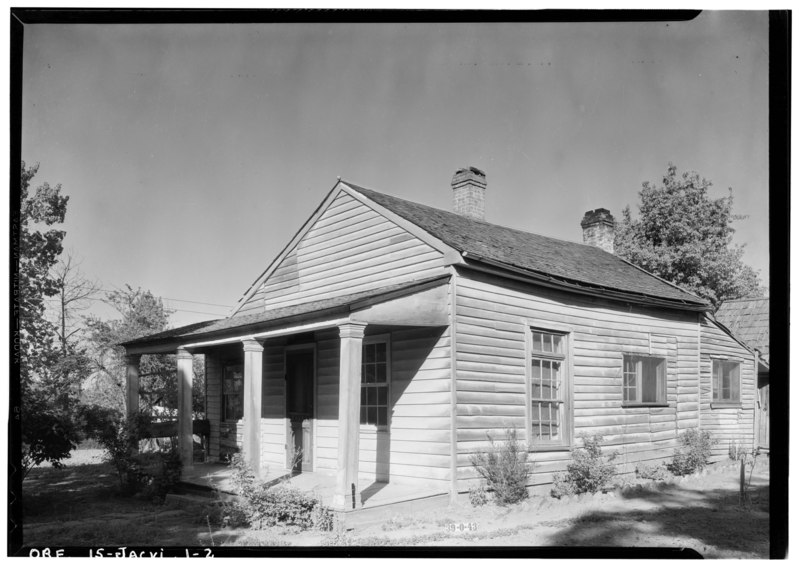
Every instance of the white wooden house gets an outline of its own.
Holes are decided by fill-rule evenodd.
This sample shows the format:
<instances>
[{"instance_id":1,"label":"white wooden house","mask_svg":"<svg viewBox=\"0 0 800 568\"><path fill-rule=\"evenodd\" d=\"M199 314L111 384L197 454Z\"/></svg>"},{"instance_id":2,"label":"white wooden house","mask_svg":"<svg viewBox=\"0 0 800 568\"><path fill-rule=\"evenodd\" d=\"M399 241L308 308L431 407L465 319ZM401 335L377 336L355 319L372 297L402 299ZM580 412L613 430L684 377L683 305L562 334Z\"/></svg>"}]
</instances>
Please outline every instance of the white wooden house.
<instances>
[{"instance_id":1,"label":"white wooden house","mask_svg":"<svg viewBox=\"0 0 800 568\"><path fill-rule=\"evenodd\" d=\"M247 289L229 318L178 328L126 343L130 408L138 408L138 358L145 353L177 353L181 408L181 443L186 467L191 467L191 357L205 355L211 453L215 458L241 449L256 469L286 470L297 450L302 450L301 470L336 474L335 508L350 509L361 480L406 482L456 494L477 483L468 457L487 444L487 432L500 439L513 427L533 450L532 486L551 482L553 472L563 471L580 434L602 434L609 449L620 450L620 471L632 472L638 462L670 460L680 432L700 427L716 436L715 457L727 456L728 442L754 443L755 355L707 315L710 307L701 299L634 266L613 254L613 217L604 209L588 212L582 221L585 245L494 225L482 219L486 176L474 167L457 171L452 184L454 212L447 212L339 181L279 255Z\"/></svg>"}]
</instances>

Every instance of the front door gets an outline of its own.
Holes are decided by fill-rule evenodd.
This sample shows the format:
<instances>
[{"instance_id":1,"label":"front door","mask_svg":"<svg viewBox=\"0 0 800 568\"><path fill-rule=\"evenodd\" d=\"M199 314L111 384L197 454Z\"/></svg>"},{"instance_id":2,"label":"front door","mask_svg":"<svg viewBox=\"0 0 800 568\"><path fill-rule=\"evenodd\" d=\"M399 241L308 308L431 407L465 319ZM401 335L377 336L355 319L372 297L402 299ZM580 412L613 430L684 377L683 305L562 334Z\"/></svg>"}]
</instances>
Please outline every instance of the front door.
<instances>
[{"instance_id":1,"label":"front door","mask_svg":"<svg viewBox=\"0 0 800 568\"><path fill-rule=\"evenodd\" d=\"M314 371L314 349L306 349L298 350L292 349L286 351L286 415L288 419L287 469L294 471L312 471L313 453L312 427L314 398L313 393Z\"/></svg>"}]
</instances>

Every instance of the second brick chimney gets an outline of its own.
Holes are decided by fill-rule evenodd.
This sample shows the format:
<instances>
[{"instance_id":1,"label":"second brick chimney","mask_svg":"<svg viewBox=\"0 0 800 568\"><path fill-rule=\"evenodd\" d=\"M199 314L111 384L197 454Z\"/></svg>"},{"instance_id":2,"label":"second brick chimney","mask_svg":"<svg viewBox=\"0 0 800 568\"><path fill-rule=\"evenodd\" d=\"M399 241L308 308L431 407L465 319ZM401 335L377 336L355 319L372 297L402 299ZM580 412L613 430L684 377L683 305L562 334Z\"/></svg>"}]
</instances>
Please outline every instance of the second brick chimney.
<instances>
[{"instance_id":1,"label":"second brick chimney","mask_svg":"<svg viewBox=\"0 0 800 568\"><path fill-rule=\"evenodd\" d=\"M484 172L474 167L458 169L452 178L451 185L453 192L453 209L455 213L484 221L485 213L484 203L486 184L486 176Z\"/></svg>"},{"instance_id":2,"label":"second brick chimney","mask_svg":"<svg viewBox=\"0 0 800 568\"><path fill-rule=\"evenodd\" d=\"M614 228L615 224L614 219L609 210L603 208L599 208L592 211L587 211L581 223L583 231L583 240L584 244L595 246L600 248L610 253L614 254Z\"/></svg>"}]
</instances>

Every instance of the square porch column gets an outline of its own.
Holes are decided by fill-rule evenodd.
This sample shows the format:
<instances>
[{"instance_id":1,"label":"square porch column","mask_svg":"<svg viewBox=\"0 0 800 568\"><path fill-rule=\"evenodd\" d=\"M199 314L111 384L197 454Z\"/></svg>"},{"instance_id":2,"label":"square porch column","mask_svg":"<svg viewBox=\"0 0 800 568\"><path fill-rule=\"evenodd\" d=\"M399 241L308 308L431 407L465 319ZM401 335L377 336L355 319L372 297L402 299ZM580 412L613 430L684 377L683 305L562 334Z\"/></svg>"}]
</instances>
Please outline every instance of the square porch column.
<instances>
[{"instance_id":1,"label":"square porch column","mask_svg":"<svg viewBox=\"0 0 800 568\"><path fill-rule=\"evenodd\" d=\"M347 510L361 507L360 491L358 485L360 418L360 401L362 350L365 324L355 323L347 323L339 326L340 338L339 401L338 426L338 441L337 480L332 505L335 510Z\"/></svg>"},{"instance_id":2,"label":"square porch column","mask_svg":"<svg viewBox=\"0 0 800 568\"><path fill-rule=\"evenodd\" d=\"M193 468L193 424L192 401L193 357L191 353L185 349L179 348L176 353L177 361L178 405L178 447L184 472L189 471Z\"/></svg>"},{"instance_id":3,"label":"square porch column","mask_svg":"<svg viewBox=\"0 0 800 568\"><path fill-rule=\"evenodd\" d=\"M253 339L243 340L244 362L244 398L243 417L244 421L243 444L244 456L258 478L261 474L261 436L263 348L261 343Z\"/></svg>"},{"instance_id":4,"label":"square porch column","mask_svg":"<svg viewBox=\"0 0 800 568\"><path fill-rule=\"evenodd\" d=\"M126 355L126 410L128 415L138 412L139 408L140 364L141 355Z\"/></svg>"}]
</instances>

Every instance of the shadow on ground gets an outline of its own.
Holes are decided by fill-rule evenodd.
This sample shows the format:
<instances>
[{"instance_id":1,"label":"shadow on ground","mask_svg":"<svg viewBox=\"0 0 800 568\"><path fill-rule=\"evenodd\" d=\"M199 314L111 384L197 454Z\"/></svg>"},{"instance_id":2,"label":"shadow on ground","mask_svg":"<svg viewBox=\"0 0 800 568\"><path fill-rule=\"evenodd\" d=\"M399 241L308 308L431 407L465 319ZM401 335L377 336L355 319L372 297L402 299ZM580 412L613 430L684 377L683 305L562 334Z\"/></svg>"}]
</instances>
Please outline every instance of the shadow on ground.
<instances>
[{"instance_id":1,"label":"shadow on ground","mask_svg":"<svg viewBox=\"0 0 800 568\"><path fill-rule=\"evenodd\" d=\"M596 546L621 547L644 546L671 546L670 541L675 541L674 546L689 541L699 554L709 557L733 554L744 556L769 557L769 486L751 489L743 507L739 505L739 491L714 489L699 490L668 485L655 488L642 488L622 493L618 498L622 500L639 500L635 508L628 507L617 512L610 510L602 512L591 511L569 521L561 521L567 527L553 535L553 546Z\"/></svg>"}]
</instances>

